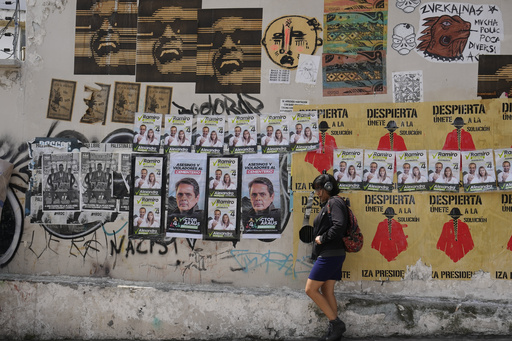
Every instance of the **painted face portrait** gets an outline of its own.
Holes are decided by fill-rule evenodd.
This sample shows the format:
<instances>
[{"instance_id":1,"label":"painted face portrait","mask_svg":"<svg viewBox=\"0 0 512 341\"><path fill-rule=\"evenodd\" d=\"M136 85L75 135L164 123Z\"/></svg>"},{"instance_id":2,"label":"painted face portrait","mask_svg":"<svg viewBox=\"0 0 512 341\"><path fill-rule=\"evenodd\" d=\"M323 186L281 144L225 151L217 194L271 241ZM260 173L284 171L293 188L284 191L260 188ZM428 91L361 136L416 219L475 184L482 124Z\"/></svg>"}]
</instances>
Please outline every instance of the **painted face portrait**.
<instances>
[{"instance_id":1,"label":"painted face portrait","mask_svg":"<svg viewBox=\"0 0 512 341\"><path fill-rule=\"evenodd\" d=\"M181 0L175 0L157 3L149 0L140 0L139 5L138 30L137 59L137 81L175 81L182 82L195 80L197 41L197 14L202 2L198 0L185 1Z\"/></svg>"},{"instance_id":2,"label":"painted face portrait","mask_svg":"<svg viewBox=\"0 0 512 341\"><path fill-rule=\"evenodd\" d=\"M261 48L260 44L262 17L262 9L216 9L212 10L200 10L198 17L198 39L196 93L216 93L228 91L255 93L259 93L260 86L261 56Z\"/></svg>"},{"instance_id":3,"label":"painted face portrait","mask_svg":"<svg viewBox=\"0 0 512 341\"><path fill-rule=\"evenodd\" d=\"M101 0L92 2L87 0L77 0L77 9L75 47L75 74L135 74L136 41L137 25L137 2L124 0Z\"/></svg>"},{"instance_id":4,"label":"painted face portrait","mask_svg":"<svg viewBox=\"0 0 512 341\"><path fill-rule=\"evenodd\" d=\"M269 58L276 64L284 68L292 69L297 67L299 62L298 58L300 54L304 54L313 55L316 51L317 47L322 45L323 41L320 37L322 29L315 18L309 18L301 16L284 16L274 20L266 29L262 42Z\"/></svg>"}]
</instances>

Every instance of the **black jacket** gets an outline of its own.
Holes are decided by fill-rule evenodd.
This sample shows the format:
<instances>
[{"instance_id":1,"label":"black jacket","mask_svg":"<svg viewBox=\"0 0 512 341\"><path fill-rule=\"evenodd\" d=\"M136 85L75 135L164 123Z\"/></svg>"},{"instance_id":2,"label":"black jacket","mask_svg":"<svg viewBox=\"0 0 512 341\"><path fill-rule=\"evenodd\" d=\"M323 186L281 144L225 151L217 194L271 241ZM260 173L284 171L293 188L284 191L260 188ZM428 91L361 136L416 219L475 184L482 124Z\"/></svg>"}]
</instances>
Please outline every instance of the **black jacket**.
<instances>
[{"instance_id":1,"label":"black jacket","mask_svg":"<svg viewBox=\"0 0 512 341\"><path fill-rule=\"evenodd\" d=\"M318 215L314 220L314 236L320 236L321 245L320 245L313 241L312 259L316 259L318 257L324 257L341 256L345 255L345 247L342 239L346 233L348 225L348 211L341 198L334 196L328 200L328 202L321 205L322 209ZM331 219L329 218L328 209L328 205L330 208Z\"/></svg>"}]
</instances>

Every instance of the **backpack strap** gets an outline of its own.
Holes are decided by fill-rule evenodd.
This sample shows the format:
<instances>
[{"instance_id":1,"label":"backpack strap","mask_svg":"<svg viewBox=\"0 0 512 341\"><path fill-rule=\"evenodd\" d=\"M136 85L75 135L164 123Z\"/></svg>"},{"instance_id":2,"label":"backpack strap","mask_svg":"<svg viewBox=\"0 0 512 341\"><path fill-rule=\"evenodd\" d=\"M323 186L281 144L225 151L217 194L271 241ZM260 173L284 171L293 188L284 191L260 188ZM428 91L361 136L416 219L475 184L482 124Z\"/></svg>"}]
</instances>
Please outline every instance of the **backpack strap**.
<instances>
[{"instance_id":1,"label":"backpack strap","mask_svg":"<svg viewBox=\"0 0 512 341\"><path fill-rule=\"evenodd\" d=\"M336 198L338 198L342 204L342 205L345 209L347 222L350 224L349 208L344 198L343 198L339 196L334 196L330 198L327 203L327 211L329 219L331 225L333 225L333 224L330 207L330 203L331 199L336 200Z\"/></svg>"}]
</instances>

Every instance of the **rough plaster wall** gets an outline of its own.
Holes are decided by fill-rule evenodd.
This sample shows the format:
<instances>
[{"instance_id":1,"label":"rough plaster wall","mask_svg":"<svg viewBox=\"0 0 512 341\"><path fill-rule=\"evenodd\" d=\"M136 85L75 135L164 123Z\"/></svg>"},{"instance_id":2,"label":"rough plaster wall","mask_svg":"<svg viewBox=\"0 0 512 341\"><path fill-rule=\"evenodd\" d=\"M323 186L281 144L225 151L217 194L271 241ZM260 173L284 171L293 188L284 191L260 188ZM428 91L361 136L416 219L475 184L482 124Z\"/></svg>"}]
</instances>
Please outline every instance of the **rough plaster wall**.
<instances>
[{"instance_id":1,"label":"rough plaster wall","mask_svg":"<svg viewBox=\"0 0 512 341\"><path fill-rule=\"evenodd\" d=\"M198 241L193 251L184 239L170 245L163 255L158 253L163 250L156 247L153 253L130 252L127 248L126 229L121 229L125 221L117 221L80 240L61 240L51 237L40 225L32 225L26 220L22 243L14 259L1 273L110 277L129 280L145 280L193 284L219 284L237 287L257 287L302 289L310 266L302 261L309 251L305 245L300 245L297 264L293 269L292 248L292 225L290 221L281 239L270 243L243 240L234 248L231 243L221 242L209 243ZM46 136L53 121L45 119L51 78L77 81L77 90L72 122L60 122L54 132L73 130L83 134L91 141L100 141L114 129L131 127L121 124L109 122L112 104L111 98L106 126L93 126L77 123L85 110L83 85L99 82L112 84L116 81L134 82L134 76L73 76L75 1L29 1L27 17L27 59L20 71L0 70L0 99L7 110L1 113L10 117L0 127L0 136L14 147L38 136ZM384 292L400 295L486 299L490 300L505 298L511 287L507 282L492 280L489 274L481 274L468 281L430 281L430 269L419 262L411 268L404 282L347 282L336 289L344 292L369 294ZM425 80L425 101L460 100L473 99L476 92L477 64L452 64L426 63L418 54L402 59L388 46L388 80L392 72L423 69ZM276 68L262 52L262 92L256 97L264 103L266 112L277 112L280 98L309 99L311 104L332 103L391 102L391 88L386 95L322 98L320 85L314 86L293 84L287 88L266 84L269 69ZM263 27L279 16L289 14L307 14L322 20L322 1L282 1L277 4L269 0L262 0L250 3L251 7L273 8L264 12ZM163 84L173 86L173 100L186 107L208 101L208 95L194 95L194 85L183 83L179 84ZM404 20L417 23L417 14L405 18L389 1L389 28ZM204 0L203 8L242 6L238 1ZM505 39L502 43L502 54L510 54L512 50L510 42L510 28L505 24ZM504 11L504 20L512 10L512 3L503 0L494 2ZM111 242L120 244L124 235L124 244L119 254L112 251ZM143 242L140 249L144 251L149 250L148 242ZM140 95L144 99L144 85ZM388 29L388 42L392 32ZM23 200L23 192L17 195ZM112 231L122 231L114 235Z\"/></svg>"},{"instance_id":2,"label":"rough plaster wall","mask_svg":"<svg viewBox=\"0 0 512 341\"><path fill-rule=\"evenodd\" d=\"M16 280L0 274L0 293L4 298L0 303L0 321L3 327L0 331L0 336L12 339L23 339L36 338L42 340L59 338L84 339L136 339L140 340L167 339L185 340L190 339L263 339L267 340L313 338L324 332L326 322L323 315L303 293L285 289L280 290L231 288L199 285L192 290L187 286L114 280L75 278L61 276L49 278L30 276ZM412 296L400 296L385 294L337 294L337 299L348 329L346 337L367 337L377 335L381 337L403 335L418 337L429 335L509 335L512 325L508 318L512 309L507 300L495 300L491 302L480 302L469 299L459 300L436 298L422 299Z\"/></svg>"}]
</instances>

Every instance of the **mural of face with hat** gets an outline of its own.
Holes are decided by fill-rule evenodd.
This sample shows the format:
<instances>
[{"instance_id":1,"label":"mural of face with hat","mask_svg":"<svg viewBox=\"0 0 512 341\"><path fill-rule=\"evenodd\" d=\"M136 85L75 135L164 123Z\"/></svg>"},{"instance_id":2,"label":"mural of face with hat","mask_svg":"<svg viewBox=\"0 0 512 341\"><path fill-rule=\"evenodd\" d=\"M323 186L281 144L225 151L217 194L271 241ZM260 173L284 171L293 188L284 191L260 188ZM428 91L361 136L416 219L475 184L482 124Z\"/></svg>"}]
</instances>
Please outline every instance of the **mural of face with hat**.
<instances>
[{"instance_id":1,"label":"mural of face with hat","mask_svg":"<svg viewBox=\"0 0 512 341\"><path fill-rule=\"evenodd\" d=\"M319 37L319 33L322 29L315 18L309 18L302 16L284 16L274 20L266 29L262 42L268 56L273 62L281 67L289 69L297 68L299 60L299 54L304 54L313 55L316 51L317 47L323 45L323 40Z\"/></svg>"}]
</instances>

